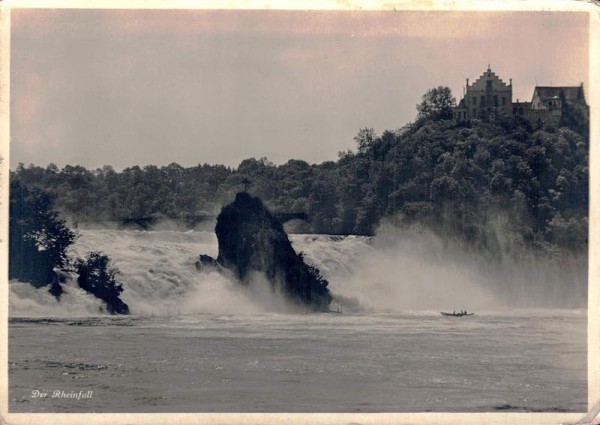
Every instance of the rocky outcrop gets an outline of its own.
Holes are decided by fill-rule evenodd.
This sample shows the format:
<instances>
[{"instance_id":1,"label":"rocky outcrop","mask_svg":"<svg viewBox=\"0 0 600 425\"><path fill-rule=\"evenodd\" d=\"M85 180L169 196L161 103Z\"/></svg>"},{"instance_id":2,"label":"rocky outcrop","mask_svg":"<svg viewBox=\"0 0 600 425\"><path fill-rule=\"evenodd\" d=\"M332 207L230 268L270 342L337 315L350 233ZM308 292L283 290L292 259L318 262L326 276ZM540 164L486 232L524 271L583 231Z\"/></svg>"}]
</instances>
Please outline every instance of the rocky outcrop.
<instances>
[{"instance_id":1,"label":"rocky outcrop","mask_svg":"<svg viewBox=\"0 0 600 425\"><path fill-rule=\"evenodd\" d=\"M75 265L78 276L77 280L79 287L105 302L107 311L111 314L121 314L125 315L130 314L129 308L127 304L121 300L120 295L123 291L123 286L116 279L118 270L110 266L110 258L100 252L90 252L85 260L79 258Z\"/></svg>"},{"instance_id":2,"label":"rocky outcrop","mask_svg":"<svg viewBox=\"0 0 600 425\"><path fill-rule=\"evenodd\" d=\"M258 198L252 196L245 192L237 194L234 202L224 207L218 217L215 230L219 246L219 252L216 264L232 271L243 284L248 284L250 273L259 272L266 276L274 290L278 290L292 303L306 306L316 311L326 311L331 301L332 297L327 287L328 283L320 274L317 269L305 263L302 255L295 252L282 225ZM202 256L196 267L215 266L206 256Z\"/></svg>"}]
</instances>

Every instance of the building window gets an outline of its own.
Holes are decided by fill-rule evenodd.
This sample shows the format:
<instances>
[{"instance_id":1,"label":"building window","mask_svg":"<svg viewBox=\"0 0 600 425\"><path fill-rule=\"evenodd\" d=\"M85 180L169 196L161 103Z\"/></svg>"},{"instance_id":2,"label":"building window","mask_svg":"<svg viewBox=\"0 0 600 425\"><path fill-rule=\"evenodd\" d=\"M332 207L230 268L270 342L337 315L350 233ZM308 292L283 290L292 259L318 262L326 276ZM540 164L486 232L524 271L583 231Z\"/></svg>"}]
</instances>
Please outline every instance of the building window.
<instances>
[{"instance_id":1,"label":"building window","mask_svg":"<svg viewBox=\"0 0 600 425\"><path fill-rule=\"evenodd\" d=\"M475 95L472 99L472 105L475 106L476 106L476 99Z\"/></svg>"},{"instance_id":2,"label":"building window","mask_svg":"<svg viewBox=\"0 0 600 425\"><path fill-rule=\"evenodd\" d=\"M486 97L482 95L481 97L480 106L486 106L485 98Z\"/></svg>"},{"instance_id":3,"label":"building window","mask_svg":"<svg viewBox=\"0 0 600 425\"><path fill-rule=\"evenodd\" d=\"M496 95L495 94L493 99L494 105L494 107L498 107L499 106L498 103L498 96Z\"/></svg>"},{"instance_id":4,"label":"building window","mask_svg":"<svg viewBox=\"0 0 600 425\"><path fill-rule=\"evenodd\" d=\"M502 100L502 106L505 106L506 104L506 99L503 95Z\"/></svg>"}]
</instances>

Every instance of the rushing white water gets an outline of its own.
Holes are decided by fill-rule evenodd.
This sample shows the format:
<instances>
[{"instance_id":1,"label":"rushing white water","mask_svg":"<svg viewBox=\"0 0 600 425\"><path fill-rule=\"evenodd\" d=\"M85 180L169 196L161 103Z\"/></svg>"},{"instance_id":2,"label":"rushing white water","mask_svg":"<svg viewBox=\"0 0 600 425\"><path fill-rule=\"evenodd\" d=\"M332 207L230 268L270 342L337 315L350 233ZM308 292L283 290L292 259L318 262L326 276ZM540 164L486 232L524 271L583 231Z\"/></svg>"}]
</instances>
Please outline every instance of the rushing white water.
<instances>
[{"instance_id":1,"label":"rushing white water","mask_svg":"<svg viewBox=\"0 0 600 425\"><path fill-rule=\"evenodd\" d=\"M284 312L289 310L282 297L271 292L261 276L256 276L249 288L240 286L232 277L215 272L199 273L194 265L199 254L207 254L216 257L218 249L216 236L211 232L83 230L77 242L74 254L82 257L94 250L108 254L119 271L118 279L123 283L124 291L122 297L134 315L227 314L247 314L267 312ZM38 316L69 317L102 314L100 302L77 287L73 277L65 286L65 293L59 303L48 293L47 288L34 289L31 285L11 281L10 311L12 316ZM299 235L292 237L296 249L305 253L308 261L319 266L325 275L332 278L332 287L339 289L338 276L346 278L351 275L352 267L361 255L371 251L367 238L361 237L333 238L326 236Z\"/></svg>"},{"instance_id":2,"label":"rushing white water","mask_svg":"<svg viewBox=\"0 0 600 425\"><path fill-rule=\"evenodd\" d=\"M348 311L373 312L452 309L500 310L508 306L529 307L565 307L557 304L555 300L577 299L582 306L586 296L583 290L556 282L569 277L539 266L545 273L513 265L491 266L448 245L431 234L421 234L384 229L379 236L371 238L356 236L339 237L323 235L291 235L295 250L303 253L308 262L318 267L328 280L337 305ZM194 265L199 254L217 255L218 245L213 232L82 230L74 249L74 255L84 256L91 251L101 251L109 255L119 271L118 277L124 287L122 297L134 315L225 314L246 314L266 312L284 312L289 310L279 295L271 292L261 276L256 276L249 289L238 285L232 277L215 272L198 272ZM11 282L10 311L12 316L41 316L68 317L104 314L101 302L78 288L73 277L65 286L65 293L59 303L43 288L37 289L21 282Z\"/></svg>"}]
</instances>

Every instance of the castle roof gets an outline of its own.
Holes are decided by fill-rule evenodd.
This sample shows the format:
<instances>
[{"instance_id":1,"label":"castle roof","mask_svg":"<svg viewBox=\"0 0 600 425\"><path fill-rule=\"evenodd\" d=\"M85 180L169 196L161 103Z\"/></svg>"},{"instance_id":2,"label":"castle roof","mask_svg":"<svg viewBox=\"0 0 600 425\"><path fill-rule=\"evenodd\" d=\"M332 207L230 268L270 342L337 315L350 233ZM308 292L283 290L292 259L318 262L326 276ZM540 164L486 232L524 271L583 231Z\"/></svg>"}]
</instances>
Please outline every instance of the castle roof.
<instances>
[{"instance_id":1,"label":"castle roof","mask_svg":"<svg viewBox=\"0 0 600 425\"><path fill-rule=\"evenodd\" d=\"M585 103L585 99L582 85L580 86L536 86L534 90L534 97L536 93L542 102L551 99L563 97L567 102L574 103Z\"/></svg>"},{"instance_id":2,"label":"castle roof","mask_svg":"<svg viewBox=\"0 0 600 425\"><path fill-rule=\"evenodd\" d=\"M499 85L503 87L509 87L506 83L494 73L488 65L487 70L470 86L475 87L484 87L486 81L490 80L494 81Z\"/></svg>"}]
</instances>

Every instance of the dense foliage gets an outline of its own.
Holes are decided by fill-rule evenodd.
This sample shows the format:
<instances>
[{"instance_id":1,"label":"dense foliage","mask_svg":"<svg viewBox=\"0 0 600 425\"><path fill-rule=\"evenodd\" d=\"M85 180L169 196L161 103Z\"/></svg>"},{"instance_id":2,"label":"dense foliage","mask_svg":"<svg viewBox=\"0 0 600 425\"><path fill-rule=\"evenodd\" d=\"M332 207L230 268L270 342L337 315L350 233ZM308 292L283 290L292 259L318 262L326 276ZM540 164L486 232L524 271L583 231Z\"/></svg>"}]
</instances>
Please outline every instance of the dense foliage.
<instances>
[{"instance_id":1,"label":"dense foliage","mask_svg":"<svg viewBox=\"0 0 600 425\"><path fill-rule=\"evenodd\" d=\"M9 279L15 279L31 283L35 288L50 285L52 293L58 297L62 293L60 285L61 276L60 271L68 266L67 248L74 242L76 235L65 224L53 209L52 201L50 197L37 188L29 189L17 180L12 180L10 186L9 241Z\"/></svg>"},{"instance_id":2,"label":"dense foliage","mask_svg":"<svg viewBox=\"0 0 600 425\"><path fill-rule=\"evenodd\" d=\"M251 182L249 192L261 198L273 212L308 212L310 226L303 231L339 234L373 234L382 219L389 218L400 224L425 226L447 237L454 237L471 247L493 254L511 247L527 247L559 255L563 252L583 252L587 245L588 174L589 146L586 123L582 124L581 117L566 115L560 128L534 127L518 117L497 116L491 121L472 120L463 124L449 119L448 109L454 100L448 88L436 88L424 94L417 121L403 128L378 135L371 129L361 129L355 138L357 150L340 153L338 160L312 165L300 160L291 160L277 167L265 158L244 160L237 169L205 164L187 168L178 165L133 167L118 172L107 166L96 170L67 166L60 170L54 164L45 168L20 165L13 176L28 187L41 187L52 193L61 212L77 221L121 220L134 217L179 217L217 214L223 205L232 201L246 178Z\"/></svg>"},{"instance_id":3,"label":"dense foliage","mask_svg":"<svg viewBox=\"0 0 600 425\"><path fill-rule=\"evenodd\" d=\"M417 104L418 120L432 119L436 120L443 119L450 119L453 115L452 109L456 104L456 100L448 87L438 86L427 91L422 97L421 103Z\"/></svg>"},{"instance_id":4,"label":"dense foliage","mask_svg":"<svg viewBox=\"0 0 600 425\"><path fill-rule=\"evenodd\" d=\"M110 265L110 258L100 252L90 252L85 260L79 258L75 264L75 268L78 275L77 281L80 287L88 292L105 301L108 312L112 314L129 314L129 306L119 298L123 290L123 286L117 281L116 277L118 270Z\"/></svg>"}]
</instances>

